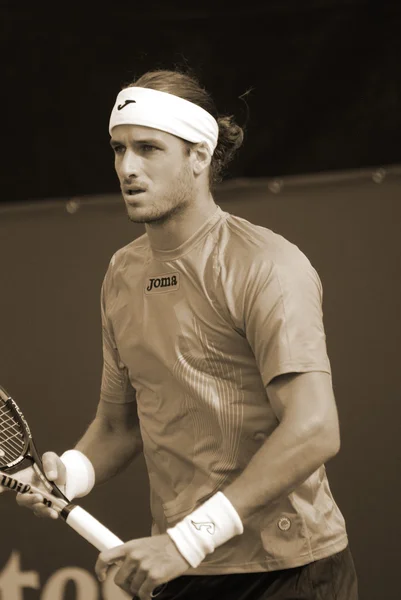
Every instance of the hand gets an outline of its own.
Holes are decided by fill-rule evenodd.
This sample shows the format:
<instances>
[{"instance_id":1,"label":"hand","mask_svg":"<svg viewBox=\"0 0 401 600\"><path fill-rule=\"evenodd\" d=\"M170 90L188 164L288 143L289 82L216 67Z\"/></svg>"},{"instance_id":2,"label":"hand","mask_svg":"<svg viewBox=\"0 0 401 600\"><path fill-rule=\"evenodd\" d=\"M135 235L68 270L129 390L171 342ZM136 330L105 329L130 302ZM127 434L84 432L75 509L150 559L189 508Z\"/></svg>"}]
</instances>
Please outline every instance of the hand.
<instances>
[{"instance_id":1,"label":"hand","mask_svg":"<svg viewBox=\"0 0 401 600\"><path fill-rule=\"evenodd\" d=\"M99 581L104 581L109 567L114 563L118 563L120 567L114 579L115 583L126 592L137 596L142 600L149 600L157 595L156 588L181 575L191 567L180 553L167 533L131 541L100 553L95 568ZM155 595L151 595L155 589Z\"/></svg>"},{"instance_id":2,"label":"hand","mask_svg":"<svg viewBox=\"0 0 401 600\"><path fill-rule=\"evenodd\" d=\"M36 516L57 519L59 514L53 509L48 507L43 504L43 496L36 493L29 493L25 494L17 493L16 500L18 505L32 510ZM53 452L47 452L43 454L42 460L44 471L48 479L55 482L61 488L65 484L66 476L66 469L60 458ZM24 481L46 491L45 487L32 467L28 467L18 473L18 477Z\"/></svg>"}]
</instances>

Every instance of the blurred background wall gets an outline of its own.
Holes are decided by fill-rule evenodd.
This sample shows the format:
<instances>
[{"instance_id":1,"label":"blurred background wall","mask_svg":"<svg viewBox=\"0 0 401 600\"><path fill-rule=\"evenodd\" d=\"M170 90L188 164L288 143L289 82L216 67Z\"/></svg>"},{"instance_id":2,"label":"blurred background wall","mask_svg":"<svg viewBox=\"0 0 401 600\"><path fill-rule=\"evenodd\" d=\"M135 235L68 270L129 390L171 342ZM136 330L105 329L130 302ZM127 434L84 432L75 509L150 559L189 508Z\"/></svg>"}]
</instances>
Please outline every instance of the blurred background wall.
<instances>
[{"instance_id":1,"label":"blurred background wall","mask_svg":"<svg viewBox=\"0 0 401 600\"><path fill-rule=\"evenodd\" d=\"M240 9L220 2L203 2L200 8L174 2L147 2L144 8L123 1L107 9L87 3L59 5L1 2L2 97L5 101L0 206L0 382L24 407L41 450L63 451L78 439L95 411L99 393L101 358L99 295L102 279L113 251L143 233L142 227L127 222L112 164L107 128L110 110L119 87L152 68L191 67L213 95L221 113L234 114L240 124L247 123L245 143L214 196L223 209L285 235L305 252L321 276L324 290L324 318L342 434L342 450L327 466L332 491L345 516L360 583L360 600L398 597L398 564L401 557L399 504L400 342L401 105L400 40L401 11L398 3L375 4L356 0L248 3ZM0 600L118 600L123 596L110 582L101 587L94 578L93 569L97 553L63 523L42 521L17 508L12 498L1 496ZM81 504L124 539L149 535L148 481L141 458L124 473L83 500ZM115 496L125 489L122 507L115 511ZM51 428L43 415L50 406L52 410Z\"/></svg>"},{"instance_id":2,"label":"blurred background wall","mask_svg":"<svg viewBox=\"0 0 401 600\"><path fill-rule=\"evenodd\" d=\"M221 114L234 114L240 124L248 123L246 141L232 165L228 177L271 177L399 163L401 159L401 79L399 66L401 61L401 7L399 1L373 2L365 0L250 0L241 5L221 0L204 0L200 3L172 0L149 0L143 3L121 0L111 3L69 2L60 7L56 3L3 0L0 4L0 47L2 59L1 83L5 114L1 129L4 137L0 188L2 201L68 197L83 194L114 193L117 189L109 144L108 120L116 96L121 87L148 70L159 68L192 68L213 96Z\"/></svg>"},{"instance_id":3,"label":"blurred background wall","mask_svg":"<svg viewBox=\"0 0 401 600\"><path fill-rule=\"evenodd\" d=\"M215 199L223 209L276 231L299 246L318 271L324 288L323 306L329 356L332 364L334 389L339 411L342 439L341 452L326 465L333 493L345 517L364 600L382 600L384 577L387 597L397 597L401 523L399 510L400 484L398 475L400 460L399 440L401 372L399 367L401 339L400 314L401 299L399 226L400 222L401 167L387 172L343 172L335 175L276 180L238 180L221 184ZM80 202L40 202L18 206L6 205L0 211L0 271L3 276L0 297L0 382L23 406L41 451L52 449L60 453L76 442L94 414L98 399L102 363L101 350L99 296L103 276L113 252L142 233L142 227L128 222L122 200L116 195L83 198ZM63 523L42 521L15 506L14 497L3 497L0 545L0 597L5 600L85 600L100 592L92 575L97 552ZM79 502L123 539L150 535L148 483L144 462L140 457L127 471ZM21 560L21 570L38 572L40 584L37 590L25 588L24 595L17 596L17 584L29 583L10 562L11 555ZM47 596L46 585L58 576L51 596ZM118 598L117 589L99 597L108 600ZM65 573L66 567L83 569L81 573ZM63 577L70 580L63 597ZM120 501L116 511L116 494Z\"/></svg>"}]
</instances>

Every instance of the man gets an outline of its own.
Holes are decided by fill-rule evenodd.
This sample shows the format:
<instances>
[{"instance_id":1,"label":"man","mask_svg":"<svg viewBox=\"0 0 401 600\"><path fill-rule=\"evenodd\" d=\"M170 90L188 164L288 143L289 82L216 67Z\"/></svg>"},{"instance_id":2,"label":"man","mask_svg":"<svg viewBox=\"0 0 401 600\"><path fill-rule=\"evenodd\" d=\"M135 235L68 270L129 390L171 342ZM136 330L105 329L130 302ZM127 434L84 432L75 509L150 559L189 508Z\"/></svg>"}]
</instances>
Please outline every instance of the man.
<instances>
[{"instance_id":1,"label":"man","mask_svg":"<svg viewBox=\"0 0 401 600\"><path fill-rule=\"evenodd\" d=\"M356 600L357 582L344 521L329 489L324 464L340 450L339 426L322 318L322 286L317 272L299 248L278 234L223 211L214 201L212 188L243 141L243 132L231 117L218 117L210 97L194 78L176 71L150 71L118 94L110 119L111 144L115 155L115 168L130 221L144 223L146 233L115 253L110 262L101 290L104 362L100 400L95 418L78 444L59 458L53 453L44 454L45 469L70 498L81 497L123 469L143 450L149 475L151 495L152 537L131 541L100 554L95 569L101 580L111 563L120 563L115 581L123 589L139 598L223 600L311 599ZM42 505L40 496L18 496L18 502L40 515L55 516L52 510Z\"/></svg>"}]
</instances>

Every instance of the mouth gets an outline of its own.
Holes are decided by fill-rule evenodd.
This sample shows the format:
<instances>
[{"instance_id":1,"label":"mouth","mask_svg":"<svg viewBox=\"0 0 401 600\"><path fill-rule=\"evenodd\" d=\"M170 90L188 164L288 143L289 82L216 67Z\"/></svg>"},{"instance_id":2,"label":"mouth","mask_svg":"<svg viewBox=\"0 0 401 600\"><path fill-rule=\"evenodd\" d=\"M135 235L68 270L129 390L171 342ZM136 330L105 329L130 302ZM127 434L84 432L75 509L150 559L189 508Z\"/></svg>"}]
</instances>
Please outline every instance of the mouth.
<instances>
[{"instance_id":1,"label":"mouth","mask_svg":"<svg viewBox=\"0 0 401 600\"><path fill-rule=\"evenodd\" d=\"M127 189L123 191L123 196L125 200L126 203L130 205L136 205L139 200L138 197L141 193L142 194L147 190L145 190L139 188L135 189Z\"/></svg>"},{"instance_id":2,"label":"mouth","mask_svg":"<svg viewBox=\"0 0 401 600\"><path fill-rule=\"evenodd\" d=\"M137 188L139 189L127 189L123 192L123 196L126 206L135 208L139 207L142 203L142 198L138 196L145 194L146 190L141 189Z\"/></svg>"},{"instance_id":3,"label":"mouth","mask_svg":"<svg viewBox=\"0 0 401 600\"><path fill-rule=\"evenodd\" d=\"M125 194L129 196L134 196L144 192L146 190L140 189L130 189L125 191Z\"/></svg>"}]
</instances>

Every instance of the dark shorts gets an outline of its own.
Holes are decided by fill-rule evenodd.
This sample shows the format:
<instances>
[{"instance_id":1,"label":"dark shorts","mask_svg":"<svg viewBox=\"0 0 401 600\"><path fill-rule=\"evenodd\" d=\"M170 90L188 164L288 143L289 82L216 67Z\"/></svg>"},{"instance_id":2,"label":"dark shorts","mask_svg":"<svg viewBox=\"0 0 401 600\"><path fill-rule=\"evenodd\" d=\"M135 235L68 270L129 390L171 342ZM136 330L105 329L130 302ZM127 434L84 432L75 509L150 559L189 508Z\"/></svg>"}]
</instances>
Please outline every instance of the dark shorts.
<instances>
[{"instance_id":1,"label":"dark shorts","mask_svg":"<svg viewBox=\"0 0 401 600\"><path fill-rule=\"evenodd\" d=\"M214 575L182 576L170 581L157 596L157 600L358 600L357 578L351 552L348 547L342 551L329 557L299 567L269 572Z\"/></svg>"}]
</instances>

